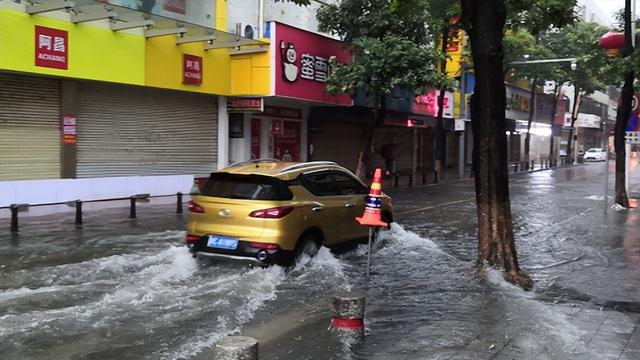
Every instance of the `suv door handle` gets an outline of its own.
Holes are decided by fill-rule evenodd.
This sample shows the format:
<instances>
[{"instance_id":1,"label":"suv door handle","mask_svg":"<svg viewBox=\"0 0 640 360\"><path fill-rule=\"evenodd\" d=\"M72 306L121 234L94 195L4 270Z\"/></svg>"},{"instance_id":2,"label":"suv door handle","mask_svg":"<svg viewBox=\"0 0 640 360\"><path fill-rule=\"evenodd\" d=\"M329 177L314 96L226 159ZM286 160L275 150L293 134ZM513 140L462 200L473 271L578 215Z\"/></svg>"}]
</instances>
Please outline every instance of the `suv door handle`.
<instances>
[{"instance_id":1,"label":"suv door handle","mask_svg":"<svg viewBox=\"0 0 640 360\"><path fill-rule=\"evenodd\" d=\"M312 211L319 212L323 210L324 210L324 206L315 206L311 208Z\"/></svg>"},{"instance_id":2,"label":"suv door handle","mask_svg":"<svg viewBox=\"0 0 640 360\"><path fill-rule=\"evenodd\" d=\"M345 204L344 206L348 208L354 207L354 204L352 203L345 203Z\"/></svg>"}]
</instances>

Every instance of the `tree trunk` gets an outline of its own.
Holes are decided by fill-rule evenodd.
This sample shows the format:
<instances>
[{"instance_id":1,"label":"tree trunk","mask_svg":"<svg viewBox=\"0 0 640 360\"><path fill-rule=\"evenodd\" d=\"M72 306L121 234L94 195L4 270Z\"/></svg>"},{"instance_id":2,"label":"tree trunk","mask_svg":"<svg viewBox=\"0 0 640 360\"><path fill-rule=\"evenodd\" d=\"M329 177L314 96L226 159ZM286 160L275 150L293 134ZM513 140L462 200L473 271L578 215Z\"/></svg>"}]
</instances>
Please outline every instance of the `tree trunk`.
<instances>
[{"instance_id":1,"label":"tree trunk","mask_svg":"<svg viewBox=\"0 0 640 360\"><path fill-rule=\"evenodd\" d=\"M436 129L435 156L435 172L434 181L438 183L438 179L443 179L444 165L446 161L446 134L444 130L444 121L443 116L445 92L445 88L441 87L439 90L438 103L438 107ZM446 55L448 39L448 27L445 27L442 33L442 53ZM441 62L441 71L446 74L446 57Z\"/></svg>"},{"instance_id":2,"label":"tree trunk","mask_svg":"<svg viewBox=\"0 0 640 360\"><path fill-rule=\"evenodd\" d=\"M634 71L630 71L625 74L625 81L621 95L621 103L617 110L616 122L614 140L615 151L616 155L615 175L615 202L625 208L629 208L629 201L625 186L626 178L626 159L625 138L626 126L630 115L633 95L633 84L635 77Z\"/></svg>"},{"instance_id":3,"label":"tree trunk","mask_svg":"<svg viewBox=\"0 0 640 360\"><path fill-rule=\"evenodd\" d=\"M615 168L616 172L615 187L615 202L625 208L629 208L629 201L625 186L626 178L626 158L625 139L626 125L630 116L634 89L633 85L635 78L635 72L632 70L625 74L625 80L621 96L621 103L617 110L614 140L614 144L616 155L616 163ZM623 51L623 57L631 55L634 50L632 42L631 15L631 0L626 0L624 12L625 34L625 45Z\"/></svg>"},{"instance_id":4,"label":"tree trunk","mask_svg":"<svg viewBox=\"0 0 640 360\"><path fill-rule=\"evenodd\" d=\"M503 73L503 58L502 38L506 15L505 0L462 0L463 16L466 28L471 40L472 54L476 77L473 106L473 114L474 150L473 154L478 224L478 266L487 265L504 270L505 279L525 289L530 289L533 284L528 274L520 269L517 258L510 205L507 159L507 143L505 131L505 110L506 98Z\"/></svg>"},{"instance_id":5,"label":"tree trunk","mask_svg":"<svg viewBox=\"0 0 640 360\"><path fill-rule=\"evenodd\" d=\"M573 162L573 155L572 151L573 137L574 126L577 119L580 107L580 92L577 86L574 85L574 98L570 129L567 141L567 159L571 165Z\"/></svg>"},{"instance_id":6,"label":"tree trunk","mask_svg":"<svg viewBox=\"0 0 640 360\"><path fill-rule=\"evenodd\" d=\"M536 102L535 89L537 85L538 79L539 78L535 77L532 83L530 91L530 110L528 116L527 128L527 132L525 138L524 152L525 156L525 160L527 164L527 168L529 167L530 151L530 131L535 111L536 106Z\"/></svg>"},{"instance_id":7,"label":"tree trunk","mask_svg":"<svg viewBox=\"0 0 640 360\"><path fill-rule=\"evenodd\" d=\"M555 86L554 93L554 97L551 115L551 126L552 131L550 139L549 160L551 167L555 158L554 145L554 137L553 130L556 116L557 112L557 108L561 92L562 86L558 81Z\"/></svg>"},{"instance_id":8,"label":"tree trunk","mask_svg":"<svg viewBox=\"0 0 640 360\"><path fill-rule=\"evenodd\" d=\"M386 99L384 95L375 95L373 118L370 120L368 125L362 135L361 148L358 159L358 162L355 175L363 180L367 180L368 175L372 159L372 152L371 148L373 143L373 137L375 129L383 123L386 112Z\"/></svg>"}]
</instances>

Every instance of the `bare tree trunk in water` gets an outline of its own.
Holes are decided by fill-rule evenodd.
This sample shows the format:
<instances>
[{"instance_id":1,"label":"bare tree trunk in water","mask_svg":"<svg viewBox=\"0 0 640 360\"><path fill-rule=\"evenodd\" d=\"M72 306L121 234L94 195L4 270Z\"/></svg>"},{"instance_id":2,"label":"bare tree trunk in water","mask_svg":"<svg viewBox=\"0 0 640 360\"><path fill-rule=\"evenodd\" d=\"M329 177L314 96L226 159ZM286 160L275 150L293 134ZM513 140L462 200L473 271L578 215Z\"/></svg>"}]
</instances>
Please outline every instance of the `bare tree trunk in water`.
<instances>
[{"instance_id":1,"label":"bare tree trunk in water","mask_svg":"<svg viewBox=\"0 0 640 360\"><path fill-rule=\"evenodd\" d=\"M535 89L537 85L538 81L538 77L535 77L532 83L530 91L530 110L528 116L527 128L527 132L525 138L524 152L525 156L525 160L527 164L527 168L529 167L530 153L530 131L536 106L536 100Z\"/></svg>"},{"instance_id":2,"label":"bare tree trunk in water","mask_svg":"<svg viewBox=\"0 0 640 360\"><path fill-rule=\"evenodd\" d=\"M444 170L446 159L446 134L444 128L444 121L443 116L445 92L445 88L441 86L438 98L438 107L436 129L435 154L435 167L434 182L438 182L438 179L443 179ZM441 35L442 36L441 49L444 55L446 55L448 40L448 27L445 27ZM446 58L441 61L440 67L442 72L446 74Z\"/></svg>"},{"instance_id":3,"label":"bare tree trunk in water","mask_svg":"<svg viewBox=\"0 0 640 360\"><path fill-rule=\"evenodd\" d=\"M554 166L553 165L555 158L555 151L554 138L553 129L554 127L558 104L562 87L562 85L559 81L555 86L554 92L553 109L551 115L552 133L550 138L550 142L549 157L550 166Z\"/></svg>"},{"instance_id":4,"label":"bare tree trunk in water","mask_svg":"<svg viewBox=\"0 0 640 360\"><path fill-rule=\"evenodd\" d=\"M629 208L629 201L625 186L626 176L625 168L626 164L625 136L627 121L630 115L633 95L633 84L635 75L633 70L625 74L625 82L622 91L620 105L617 110L616 122L614 140L614 144L616 156L615 171L615 202L625 208Z\"/></svg>"},{"instance_id":5,"label":"bare tree trunk in water","mask_svg":"<svg viewBox=\"0 0 640 360\"><path fill-rule=\"evenodd\" d=\"M581 101L580 92L577 86L574 85L574 98L572 114L571 119L571 125L567 141L567 153L566 158L569 163L573 165L573 148L572 150L573 138L574 126L578 116Z\"/></svg>"},{"instance_id":6,"label":"bare tree trunk in water","mask_svg":"<svg viewBox=\"0 0 640 360\"><path fill-rule=\"evenodd\" d=\"M506 16L505 0L462 0L462 8L463 20L471 41L473 60L476 76L473 107L474 163L475 184L478 221L478 266L486 265L504 270L505 279L525 289L529 289L534 285L528 274L519 268L515 244L509 194L507 159L507 143L505 131L505 108L506 98L504 82L502 37Z\"/></svg>"}]
</instances>

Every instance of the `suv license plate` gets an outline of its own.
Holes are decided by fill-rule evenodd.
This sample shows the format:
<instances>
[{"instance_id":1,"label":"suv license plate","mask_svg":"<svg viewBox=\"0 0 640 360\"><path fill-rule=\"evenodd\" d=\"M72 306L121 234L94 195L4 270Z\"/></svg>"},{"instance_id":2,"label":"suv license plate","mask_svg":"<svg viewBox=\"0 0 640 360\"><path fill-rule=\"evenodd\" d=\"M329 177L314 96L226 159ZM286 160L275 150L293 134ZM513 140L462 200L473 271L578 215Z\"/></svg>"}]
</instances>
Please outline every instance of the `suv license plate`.
<instances>
[{"instance_id":1,"label":"suv license plate","mask_svg":"<svg viewBox=\"0 0 640 360\"><path fill-rule=\"evenodd\" d=\"M238 243L238 239L234 238L225 237L219 236L213 236L209 236L207 244L208 247L224 249L231 250L236 250Z\"/></svg>"}]
</instances>

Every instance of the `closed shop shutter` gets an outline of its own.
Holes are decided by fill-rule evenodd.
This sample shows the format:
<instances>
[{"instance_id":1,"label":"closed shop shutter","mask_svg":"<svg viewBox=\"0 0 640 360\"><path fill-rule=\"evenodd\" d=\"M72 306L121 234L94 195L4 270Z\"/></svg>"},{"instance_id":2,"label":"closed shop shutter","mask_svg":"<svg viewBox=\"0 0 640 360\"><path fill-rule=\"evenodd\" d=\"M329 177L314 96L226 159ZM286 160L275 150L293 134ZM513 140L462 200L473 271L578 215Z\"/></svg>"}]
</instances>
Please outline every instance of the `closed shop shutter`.
<instances>
[{"instance_id":1,"label":"closed shop shutter","mask_svg":"<svg viewBox=\"0 0 640 360\"><path fill-rule=\"evenodd\" d=\"M51 78L34 77L12 74L0 74L0 180L48 179L60 177L60 86L58 80Z\"/></svg>"},{"instance_id":2,"label":"closed shop shutter","mask_svg":"<svg viewBox=\"0 0 640 360\"><path fill-rule=\"evenodd\" d=\"M362 135L364 131L364 124L355 123L328 121L321 121L319 124L319 131L311 135L310 143L313 147L312 160L317 161L323 160L334 161L346 168L352 171L356 170L358 158L361 148Z\"/></svg>"},{"instance_id":3,"label":"closed shop shutter","mask_svg":"<svg viewBox=\"0 0 640 360\"><path fill-rule=\"evenodd\" d=\"M413 166L414 148L414 128L385 126L375 129L373 141L374 147L373 166L386 169L385 161L380 152L380 149L387 144L395 144L395 169L388 169L403 173L407 173L411 172Z\"/></svg>"},{"instance_id":4,"label":"closed shop shutter","mask_svg":"<svg viewBox=\"0 0 640 360\"><path fill-rule=\"evenodd\" d=\"M81 82L78 87L78 161L77 174L79 178L113 176L190 174L197 176L206 176L217 167L217 97L199 94L120 85Z\"/></svg>"}]
</instances>

